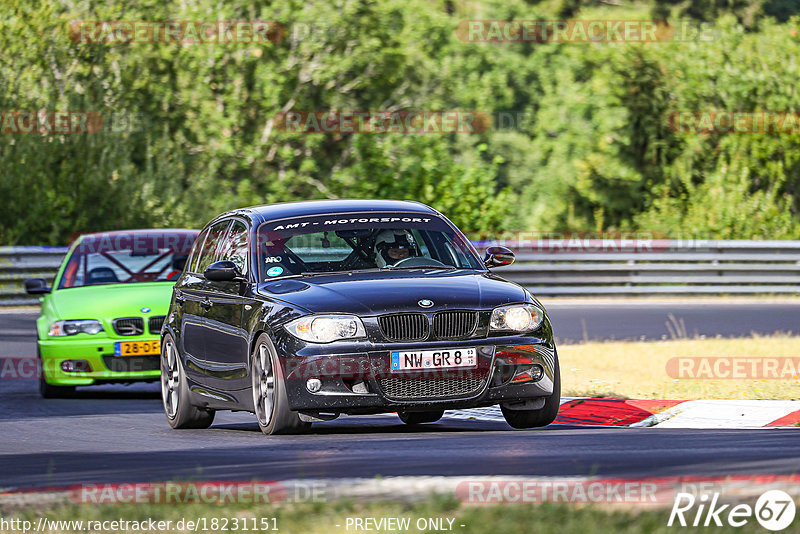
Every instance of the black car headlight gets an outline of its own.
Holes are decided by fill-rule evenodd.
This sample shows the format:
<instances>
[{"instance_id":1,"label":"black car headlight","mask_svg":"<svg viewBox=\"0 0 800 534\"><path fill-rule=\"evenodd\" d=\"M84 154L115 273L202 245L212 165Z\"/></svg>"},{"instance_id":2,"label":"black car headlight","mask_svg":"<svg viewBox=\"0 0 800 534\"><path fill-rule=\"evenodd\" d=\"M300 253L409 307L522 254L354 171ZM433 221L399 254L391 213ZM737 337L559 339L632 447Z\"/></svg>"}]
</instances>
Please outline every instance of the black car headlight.
<instances>
[{"instance_id":1,"label":"black car headlight","mask_svg":"<svg viewBox=\"0 0 800 534\"><path fill-rule=\"evenodd\" d=\"M50 328L48 335L54 337L68 336L75 335L79 333L84 333L92 335L105 331L101 322L97 320L61 320L53 323Z\"/></svg>"},{"instance_id":2,"label":"black car headlight","mask_svg":"<svg viewBox=\"0 0 800 534\"><path fill-rule=\"evenodd\" d=\"M294 320L285 325L286 330L295 337L308 342L317 343L327 343L343 339L362 338L366 336L364 325L359 317L352 315L311 315Z\"/></svg>"},{"instance_id":3,"label":"black car headlight","mask_svg":"<svg viewBox=\"0 0 800 534\"><path fill-rule=\"evenodd\" d=\"M534 330L539 327L544 319L544 312L536 306L532 304L516 304L498 307L493 310L490 322L490 329L494 331L526 332Z\"/></svg>"}]
</instances>

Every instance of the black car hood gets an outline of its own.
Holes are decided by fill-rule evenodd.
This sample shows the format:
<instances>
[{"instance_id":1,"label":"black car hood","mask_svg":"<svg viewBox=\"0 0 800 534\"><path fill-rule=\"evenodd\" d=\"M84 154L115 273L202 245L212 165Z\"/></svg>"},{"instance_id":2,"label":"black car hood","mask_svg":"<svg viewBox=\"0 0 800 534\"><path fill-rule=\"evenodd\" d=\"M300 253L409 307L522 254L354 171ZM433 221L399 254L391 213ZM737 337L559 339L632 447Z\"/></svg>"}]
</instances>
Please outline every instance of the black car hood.
<instances>
[{"instance_id":1,"label":"black car hood","mask_svg":"<svg viewBox=\"0 0 800 534\"><path fill-rule=\"evenodd\" d=\"M366 316L399 311L435 311L445 309L489 309L503 304L529 301L522 287L489 273L472 271L412 270L397 271L356 272L277 280L260 284L258 290L263 296L282 300L316 313L345 312ZM433 306L423 309L418 302L424 299L433 301Z\"/></svg>"}]
</instances>

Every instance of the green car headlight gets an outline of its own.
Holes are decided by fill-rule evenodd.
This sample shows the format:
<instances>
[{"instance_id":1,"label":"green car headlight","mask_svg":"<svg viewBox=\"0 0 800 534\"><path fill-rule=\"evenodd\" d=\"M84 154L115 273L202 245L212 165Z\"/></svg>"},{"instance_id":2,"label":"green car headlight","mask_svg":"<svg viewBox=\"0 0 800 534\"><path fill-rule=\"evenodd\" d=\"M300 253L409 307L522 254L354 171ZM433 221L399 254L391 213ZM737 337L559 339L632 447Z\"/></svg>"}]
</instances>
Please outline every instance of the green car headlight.
<instances>
[{"instance_id":1,"label":"green car headlight","mask_svg":"<svg viewBox=\"0 0 800 534\"><path fill-rule=\"evenodd\" d=\"M79 333L84 333L94 335L105 330L104 329L101 322L97 320L61 320L53 323L50 328L49 332L49 336L56 337L68 336L75 335Z\"/></svg>"}]
</instances>

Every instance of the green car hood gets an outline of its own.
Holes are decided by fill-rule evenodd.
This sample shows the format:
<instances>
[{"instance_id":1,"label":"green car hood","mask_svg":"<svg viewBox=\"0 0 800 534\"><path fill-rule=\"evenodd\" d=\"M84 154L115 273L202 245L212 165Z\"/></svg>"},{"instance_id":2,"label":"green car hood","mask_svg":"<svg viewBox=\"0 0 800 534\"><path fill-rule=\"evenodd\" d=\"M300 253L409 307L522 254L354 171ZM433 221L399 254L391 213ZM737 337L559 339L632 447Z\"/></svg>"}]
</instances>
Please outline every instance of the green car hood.
<instances>
[{"instance_id":1,"label":"green car hood","mask_svg":"<svg viewBox=\"0 0 800 534\"><path fill-rule=\"evenodd\" d=\"M107 321L120 317L165 315L169 307L174 282L156 282L152 283L134 283L99 285L57 290L47 295L57 319L97 319ZM150 312L143 312L142 308L150 308Z\"/></svg>"}]
</instances>

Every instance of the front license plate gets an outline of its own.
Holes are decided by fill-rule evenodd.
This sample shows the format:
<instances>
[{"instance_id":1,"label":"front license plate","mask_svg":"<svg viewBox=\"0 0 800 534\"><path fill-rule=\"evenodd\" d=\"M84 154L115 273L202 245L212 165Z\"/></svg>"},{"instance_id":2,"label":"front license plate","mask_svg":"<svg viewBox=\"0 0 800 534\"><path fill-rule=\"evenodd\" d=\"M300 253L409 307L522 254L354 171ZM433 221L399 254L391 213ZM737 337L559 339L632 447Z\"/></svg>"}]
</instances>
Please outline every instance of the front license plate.
<instances>
[{"instance_id":1,"label":"front license plate","mask_svg":"<svg viewBox=\"0 0 800 534\"><path fill-rule=\"evenodd\" d=\"M148 341L137 341L115 342L115 356L119 356L123 357L130 356L135 356L156 355L161 353L160 340L150 340Z\"/></svg>"},{"instance_id":2,"label":"front license plate","mask_svg":"<svg viewBox=\"0 0 800 534\"><path fill-rule=\"evenodd\" d=\"M401 351L391 352L391 371L436 369L453 368L470 368L476 366L476 348L460 348L458 349L445 349L414 351Z\"/></svg>"}]
</instances>

